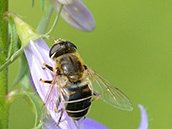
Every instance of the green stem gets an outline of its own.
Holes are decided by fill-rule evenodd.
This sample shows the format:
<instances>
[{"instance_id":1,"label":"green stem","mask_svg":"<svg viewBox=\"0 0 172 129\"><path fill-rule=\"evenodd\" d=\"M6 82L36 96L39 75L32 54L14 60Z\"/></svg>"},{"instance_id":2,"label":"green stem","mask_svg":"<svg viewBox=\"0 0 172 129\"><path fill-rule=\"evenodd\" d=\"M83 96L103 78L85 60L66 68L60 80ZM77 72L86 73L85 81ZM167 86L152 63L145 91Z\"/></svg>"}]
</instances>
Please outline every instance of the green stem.
<instances>
[{"instance_id":1,"label":"green stem","mask_svg":"<svg viewBox=\"0 0 172 129\"><path fill-rule=\"evenodd\" d=\"M52 31L56 25L60 17L61 12L63 8L63 6L62 4L55 19L53 23L53 24L50 29L45 35L49 35Z\"/></svg>"},{"instance_id":2,"label":"green stem","mask_svg":"<svg viewBox=\"0 0 172 129\"><path fill-rule=\"evenodd\" d=\"M7 10L8 12L8 0L0 0L0 66L2 66L5 62L7 57L8 41L8 26L7 21L3 19L3 15ZM7 92L8 86L7 88L8 82L8 70L7 68L5 69L1 72L0 73L0 129L8 129L8 109L7 105L5 101L5 98L7 94Z\"/></svg>"}]
</instances>

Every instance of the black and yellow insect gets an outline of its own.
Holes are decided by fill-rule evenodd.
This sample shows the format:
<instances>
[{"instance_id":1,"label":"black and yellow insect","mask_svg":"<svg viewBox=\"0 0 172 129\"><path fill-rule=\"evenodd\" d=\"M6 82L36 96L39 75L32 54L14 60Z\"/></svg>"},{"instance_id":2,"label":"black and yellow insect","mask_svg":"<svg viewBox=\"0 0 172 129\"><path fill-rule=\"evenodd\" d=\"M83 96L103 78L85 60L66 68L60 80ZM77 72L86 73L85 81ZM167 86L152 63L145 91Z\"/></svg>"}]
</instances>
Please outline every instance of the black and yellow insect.
<instances>
[{"instance_id":1,"label":"black and yellow insect","mask_svg":"<svg viewBox=\"0 0 172 129\"><path fill-rule=\"evenodd\" d=\"M68 116L75 120L79 120L84 117L87 113L91 105L92 101L93 101L99 98L111 105L120 109L131 111L133 109L132 105L130 101L121 91L90 68L85 65L80 56L77 52L77 48L73 43L59 39L60 40L55 40L55 44L50 48L49 55L56 63L54 67L49 66L48 64L44 64L45 67L54 73L54 77L52 81L45 80L41 80L41 81L46 83L50 83L52 88L57 88L58 90L58 98L56 104L56 108L58 113L61 113L59 120L59 123L64 110L68 115ZM60 103L63 103L64 107L65 108L58 109ZM47 98L47 100L53 98L49 96L51 96L51 92L50 92Z\"/></svg>"}]
</instances>

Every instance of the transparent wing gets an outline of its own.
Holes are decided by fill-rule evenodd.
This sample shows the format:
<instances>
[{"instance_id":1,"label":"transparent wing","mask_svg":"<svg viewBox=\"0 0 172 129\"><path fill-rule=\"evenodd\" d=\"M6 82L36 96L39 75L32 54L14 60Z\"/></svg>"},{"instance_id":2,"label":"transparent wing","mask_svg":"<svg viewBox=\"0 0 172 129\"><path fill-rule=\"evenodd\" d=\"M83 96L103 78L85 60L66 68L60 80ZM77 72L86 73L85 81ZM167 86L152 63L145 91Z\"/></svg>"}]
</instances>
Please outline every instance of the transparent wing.
<instances>
[{"instance_id":1,"label":"transparent wing","mask_svg":"<svg viewBox=\"0 0 172 129\"><path fill-rule=\"evenodd\" d=\"M41 124L44 125L48 124L49 122L52 118L45 105L44 105L41 110L41 114L40 119Z\"/></svg>"},{"instance_id":2,"label":"transparent wing","mask_svg":"<svg viewBox=\"0 0 172 129\"><path fill-rule=\"evenodd\" d=\"M53 80L51 84L50 85L44 100L44 104L41 111L41 120L44 124L48 123L51 117L50 113L52 112L56 112L54 111L58 110L57 103L59 101L60 93L61 93L60 88L60 77L59 77L55 75Z\"/></svg>"},{"instance_id":3,"label":"transparent wing","mask_svg":"<svg viewBox=\"0 0 172 129\"><path fill-rule=\"evenodd\" d=\"M60 82L60 77L55 75L53 80L51 84L44 100L44 105L50 110L54 110L56 106L56 104L59 99L61 92L61 88L60 90L61 86L60 84L61 80Z\"/></svg>"},{"instance_id":4,"label":"transparent wing","mask_svg":"<svg viewBox=\"0 0 172 129\"><path fill-rule=\"evenodd\" d=\"M95 91L99 94L101 95L101 99L107 103L113 106L114 107L124 110L131 111L133 110L132 104L126 95L119 90L119 89L114 86L109 82L102 77L90 68L88 68L88 72L90 80L91 80L92 84L93 91Z\"/></svg>"}]
</instances>

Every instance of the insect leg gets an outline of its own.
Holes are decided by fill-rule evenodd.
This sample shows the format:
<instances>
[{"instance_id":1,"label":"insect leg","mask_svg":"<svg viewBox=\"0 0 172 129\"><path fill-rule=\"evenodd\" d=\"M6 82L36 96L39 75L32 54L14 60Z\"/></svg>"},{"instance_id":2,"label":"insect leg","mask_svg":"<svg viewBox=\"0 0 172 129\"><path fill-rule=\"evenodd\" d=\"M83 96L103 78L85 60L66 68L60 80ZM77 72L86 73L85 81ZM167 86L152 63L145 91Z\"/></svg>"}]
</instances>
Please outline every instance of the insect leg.
<instances>
[{"instance_id":1,"label":"insect leg","mask_svg":"<svg viewBox=\"0 0 172 129\"><path fill-rule=\"evenodd\" d=\"M43 67L44 65L43 69L47 69L51 71L52 73L53 71L53 67L52 67L45 63L43 63Z\"/></svg>"},{"instance_id":2,"label":"insect leg","mask_svg":"<svg viewBox=\"0 0 172 129\"><path fill-rule=\"evenodd\" d=\"M52 80L44 80L40 79L40 80L42 83L46 83L51 84L52 82Z\"/></svg>"},{"instance_id":3,"label":"insect leg","mask_svg":"<svg viewBox=\"0 0 172 129\"><path fill-rule=\"evenodd\" d=\"M94 96L97 96L91 100L93 101L97 100L101 98L101 95L99 94L95 91L93 93Z\"/></svg>"},{"instance_id":4,"label":"insect leg","mask_svg":"<svg viewBox=\"0 0 172 129\"><path fill-rule=\"evenodd\" d=\"M58 109L58 113L60 113L60 116L58 121L56 125L58 127L62 117L64 110L62 107L59 111Z\"/></svg>"}]
</instances>

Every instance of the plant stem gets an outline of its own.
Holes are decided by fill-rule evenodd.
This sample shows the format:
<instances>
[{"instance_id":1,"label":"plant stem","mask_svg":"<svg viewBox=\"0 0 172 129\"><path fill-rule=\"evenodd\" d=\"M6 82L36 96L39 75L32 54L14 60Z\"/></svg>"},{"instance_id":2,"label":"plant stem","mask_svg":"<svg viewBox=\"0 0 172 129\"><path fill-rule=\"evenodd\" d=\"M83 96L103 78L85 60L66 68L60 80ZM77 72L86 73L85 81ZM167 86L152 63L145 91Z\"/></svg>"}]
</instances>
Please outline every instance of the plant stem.
<instances>
[{"instance_id":1,"label":"plant stem","mask_svg":"<svg viewBox=\"0 0 172 129\"><path fill-rule=\"evenodd\" d=\"M8 25L7 21L3 19L3 15L7 10L8 12L8 0L0 0L0 66L2 66L5 62L7 57L8 41ZM5 98L7 94L8 84L8 70L7 68L5 69L1 72L0 73L0 129L8 129L8 109L7 105L5 101Z\"/></svg>"}]
</instances>

